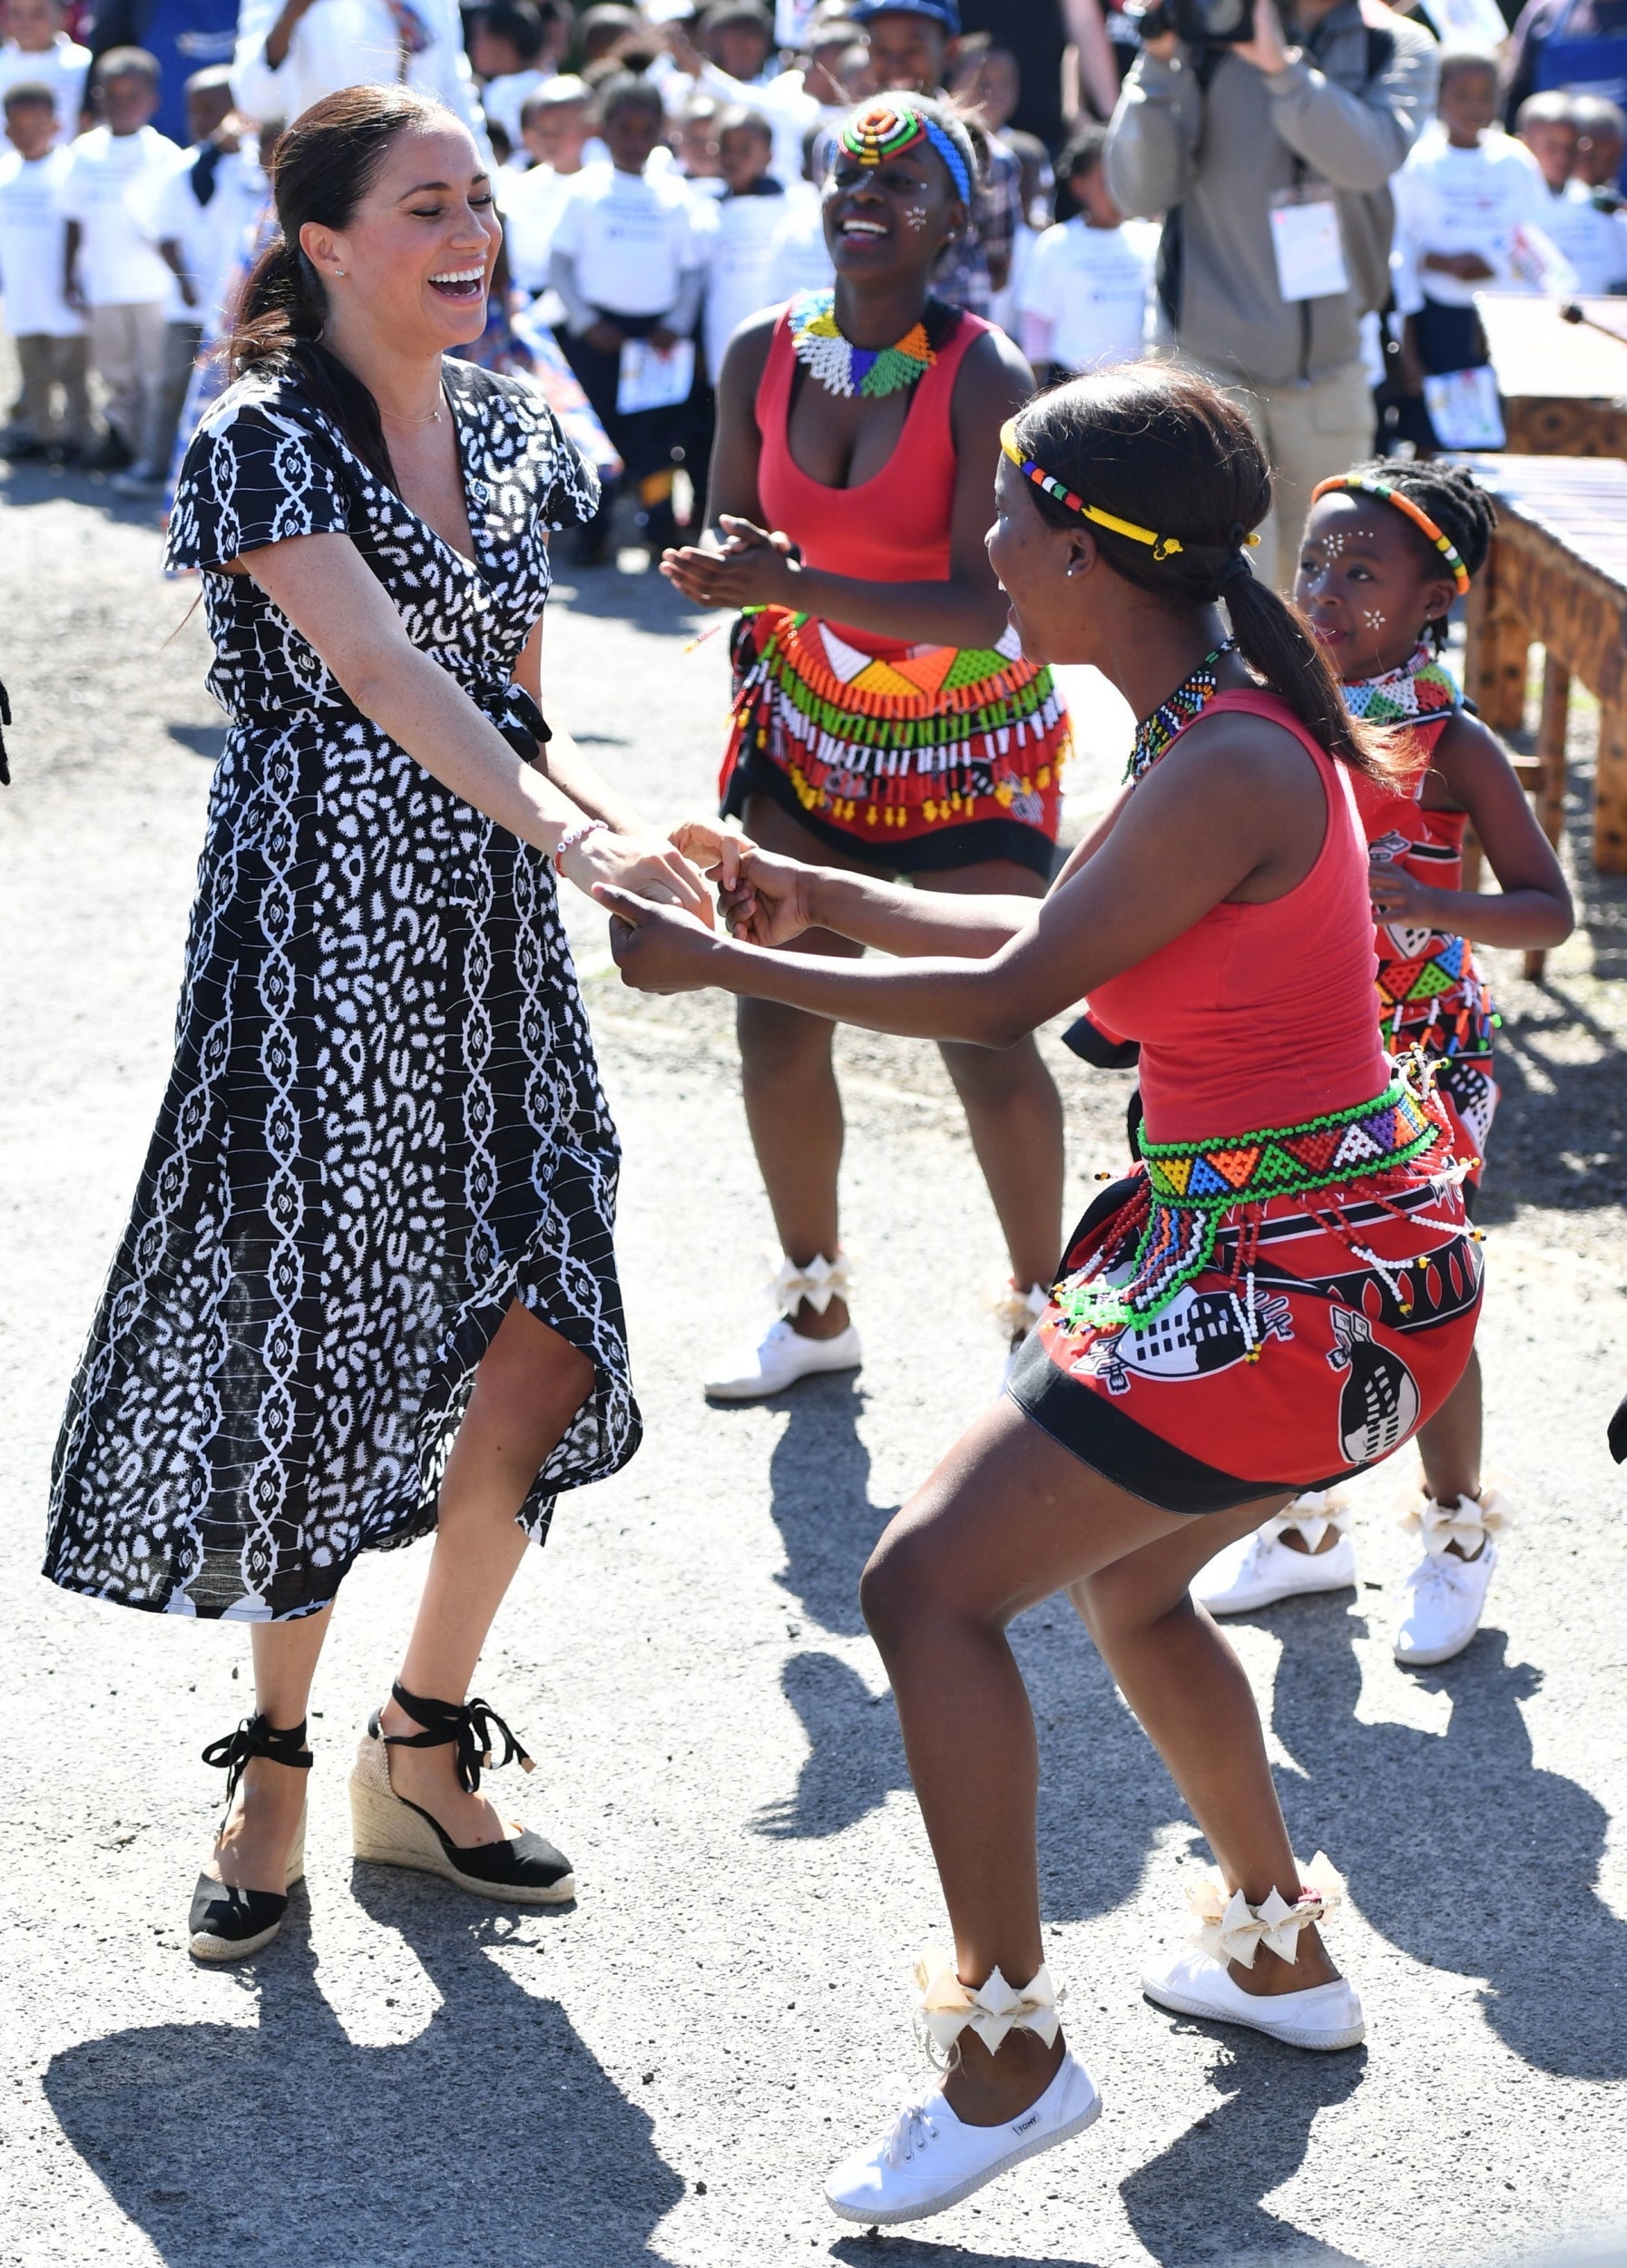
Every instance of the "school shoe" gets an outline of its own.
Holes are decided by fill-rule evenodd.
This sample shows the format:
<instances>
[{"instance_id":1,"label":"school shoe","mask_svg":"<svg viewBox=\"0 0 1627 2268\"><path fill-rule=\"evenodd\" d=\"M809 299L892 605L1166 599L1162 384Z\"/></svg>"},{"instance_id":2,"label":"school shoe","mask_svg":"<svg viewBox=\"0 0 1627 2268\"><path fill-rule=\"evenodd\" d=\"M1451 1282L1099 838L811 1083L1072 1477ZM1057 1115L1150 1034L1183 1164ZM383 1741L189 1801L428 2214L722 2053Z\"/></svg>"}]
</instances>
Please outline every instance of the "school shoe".
<instances>
[{"instance_id":1,"label":"school shoe","mask_svg":"<svg viewBox=\"0 0 1627 2268\"><path fill-rule=\"evenodd\" d=\"M1291 1963L1296 1960L1299 1932L1308 1925L1323 1925L1344 1901L1345 1882L1319 1851L1305 1872L1299 1897L1291 1905L1275 1889L1259 1906L1250 1905L1240 1892L1229 1892L1217 1870L1206 1871L1188 1887L1187 1905L1194 1924L1190 1946L1152 1964L1141 1979L1143 1994L1161 2009L1190 2017L1245 2026L1297 2048L1333 2052L1359 2045L1365 2035L1365 2019L1357 1989L1343 1978L1295 1993L1252 1995L1232 1981L1230 1962L1251 1970L1260 1946Z\"/></svg>"},{"instance_id":2,"label":"school shoe","mask_svg":"<svg viewBox=\"0 0 1627 2268\"><path fill-rule=\"evenodd\" d=\"M727 1354L714 1365L702 1388L708 1397L732 1403L777 1395L807 1376L855 1369L862 1364L862 1347L857 1329L851 1323L837 1335L820 1340L796 1331L789 1318L805 1304L819 1315L826 1314L833 1299L848 1300L853 1286L848 1256L839 1252L832 1258L819 1253L805 1265L783 1256L770 1276L769 1287L779 1317L752 1351Z\"/></svg>"},{"instance_id":3,"label":"school shoe","mask_svg":"<svg viewBox=\"0 0 1627 2268\"><path fill-rule=\"evenodd\" d=\"M1213 1615L1251 1612L1295 1596L1337 1591L1355 1585L1356 1563L1353 1543L1345 1530L1350 1510L1331 1493L1306 1492L1250 1536L1233 1542L1209 1562L1191 1585L1192 1597ZM1308 1548L1301 1551L1282 1540L1291 1529L1303 1537ZM1336 1542L1324 1552L1315 1549L1330 1528L1338 1530Z\"/></svg>"},{"instance_id":4,"label":"school shoe","mask_svg":"<svg viewBox=\"0 0 1627 2268\"><path fill-rule=\"evenodd\" d=\"M189 1949L195 1960L223 1963L248 1957L267 1945L279 1932L288 1907L287 1891L303 1876L306 1813L303 1805L286 1865L283 1893L233 1887L201 1872L198 1880L189 1914ZM223 1830L245 1767L251 1758L264 1757L290 1769L309 1773L313 1760L306 1746L306 1721L292 1728L274 1728L261 1713L203 1750L202 1761L228 1772Z\"/></svg>"},{"instance_id":5,"label":"school shoe","mask_svg":"<svg viewBox=\"0 0 1627 2268\"><path fill-rule=\"evenodd\" d=\"M1235 1984L1225 1967L1205 1954L1189 1950L1155 1965L1142 1979L1145 1997L1167 2010L1197 2019L1244 2026L1295 2047L1316 2051L1337 2051L1359 2046L1365 2037L1365 2019L1357 1990L1344 1979L1302 1991L1269 1996L1250 1994Z\"/></svg>"},{"instance_id":6,"label":"school shoe","mask_svg":"<svg viewBox=\"0 0 1627 2268\"><path fill-rule=\"evenodd\" d=\"M774 1396L808 1376L857 1369L862 1364L862 1346L857 1328L851 1324L833 1338L817 1339L797 1332L787 1319L776 1322L753 1351L721 1359L703 1385L707 1397L719 1401L740 1402Z\"/></svg>"},{"instance_id":7,"label":"school shoe","mask_svg":"<svg viewBox=\"0 0 1627 2268\"><path fill-rule=\"evenodd\" d=\"M568 1903L576 1894L571 1862L541 1835L516 1826L505 1841L457 1847L429 1812L396 1793L391 1784L387 1747L455 1745L458 1783L470 1794L478 1789L482 1767L491 1767L494 1735L501 1736L505 1747L498 1765L517 1759L527 1773L534 1766L505 1722L479 1698L458 1705L412 1696L397 1682L392 1697L421 1728L415 1734L385 1735L376 1711L360 1743L349 1783L354 1854L358 1861L428 1872L477 1896L526 1906Z\"/></svg>"},{"instance_id":8,"label":"school shoe","mask_svg":"<svg viewBox=\"0 0 1627 2268\"><path fill-rule=\"evenodd\" d=\"M838 2165L825 2183L825 2197L834 2212L847 2222L887 2226L918 2220L949 2209L1010 2168L1083 2132L1099 2116L1103 2100L1091 2075L1071 2051L1067 2052L1042 2097L1016 2117L995 2126L968 2126L958 2117L940 2089L904 2103L876 2142Z\"/></svg>"}]
</instances>

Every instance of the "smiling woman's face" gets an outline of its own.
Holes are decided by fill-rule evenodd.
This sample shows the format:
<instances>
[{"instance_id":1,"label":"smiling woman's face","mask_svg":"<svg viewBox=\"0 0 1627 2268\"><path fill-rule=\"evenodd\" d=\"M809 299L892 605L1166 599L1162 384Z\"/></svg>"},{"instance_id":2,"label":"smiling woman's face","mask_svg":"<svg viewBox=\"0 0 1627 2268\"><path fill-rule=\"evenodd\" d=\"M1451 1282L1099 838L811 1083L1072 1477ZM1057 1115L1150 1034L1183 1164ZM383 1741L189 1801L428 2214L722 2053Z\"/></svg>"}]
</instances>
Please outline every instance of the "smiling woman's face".
<instances>
[{"instance_id":1,"label":"smiling woman's face","mask_svg":"<svg viewBox=\"0 0 1627 2268\"><path fill-rule=\"evenodd\" d=\"M876 165L867 165L838 146L824 185L822 203L825 236L838 275L885 280L919 269L929 274L945 245L965 222L965 207L951 189L946 167L929 145L908 151Z\"/></svg>"},{"instance_id":2,"label":"smiling woman's face","mask_svg":"<svg viewBox=\"0 0 1627 2268\"><path fill-rule=\"evenodd\" d=\"M440 351L477 339L485 325L487 291L502 234L494 209L491 183L467 131L452 120L402 131L390 145L377 174L343 230L309 222L300 231L301 245L321 274L336 327L342 331L359 320L403 351Z\"/></svg>"}]
</instances>

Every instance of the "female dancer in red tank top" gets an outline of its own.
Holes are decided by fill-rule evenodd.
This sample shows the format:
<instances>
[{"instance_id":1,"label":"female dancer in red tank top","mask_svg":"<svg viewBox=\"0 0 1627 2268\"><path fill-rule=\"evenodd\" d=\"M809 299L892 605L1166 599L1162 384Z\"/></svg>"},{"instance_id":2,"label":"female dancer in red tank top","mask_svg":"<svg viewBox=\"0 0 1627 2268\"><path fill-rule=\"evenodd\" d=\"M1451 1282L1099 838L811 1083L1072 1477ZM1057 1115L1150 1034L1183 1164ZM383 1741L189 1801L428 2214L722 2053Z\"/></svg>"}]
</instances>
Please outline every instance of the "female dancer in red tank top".
<instances>
[{"instance_id":1,"label":"female dancer in red tank top","mask_svg":"<svg viewBox=\"0 0 1627 2268\"><path fill-rule=\"evenodd\" d=\"M1368 850L1378 958L1377 1002L1381 1040L1393 1056L1419 1048L1431 1059L1472 1207L1498 1093L1493 1071L1493 1003L1474 956L1473 942L1533 949L1563 943L1573 916L1560 866L1498 740L1466 710L1441 657L1450 607L1485 562L1495 521L1492 503L1462 467L1387 462L1360 466L1321 485L1305 527L1295 597L1340 677L1351 715L1400 741L1406 770L1396 782L1356 784ZM1403 1666L1433 1667L1462 1652L1478 1628L1508 1508L1483 1481L1481 1374L1473 1355L1454 1393L1418 1434L1425 1490L1406 1518L1422 1546L1392 1647ZM1247 1612L1291 1595L1344 1589L1356 1579L1348 1506L1317 1496L1295 1504L1246 1544L1223 1552L1199 1579L1195 1593L1212 1612ZM1498 895L1464 891L1461 870L1465 826L1472 823L1501 889Z\"/></svg>"},{"instance_id":2,"label":"female dancer in red tank top","mask_svg":"<svg viewBox=\"0 0 1627 2268\"><path fill-rule=\"evenodd\" d=\"M761 844L783 855L911 877L923 889L1040 896L1054 866L1066 724L1047 669L1021 657L982 544L1000 425L1033 387L1027 365L999 331L931 298L931 278L944 247L965 225L975 159L963 126L933 102L892 95L855 112L838 142L824 198L837 287L745 323L730 346L721 376L709 516L726 531L725 552L670 551L663 571L700 604L744 607L735 638L736 714L723 775L723 803ZM828 1021L780 1003L742 1001L738 1020L748 1120L786 1257L778 1280L782 1315L760 1346L712 1366L707 1391L730 1400L772 1393L813 1371L852 1369L861 1360L838 1237L838 1178L844 1132ZM1009 1248L1014 1289L999 1312L1014 1341L1032 1324L1060 1245L1063 1165L1061 1105L1031 1037L998 1051L942 1042ZM819 934L797 949L845 953L847 941Z\"/></svg>"},{"instance_id":3,"label":"female dancer in red tank top","mask_svg":"<svg viewBox=\"0 0 1627 2268\"><path fill-rule=\"evenodd\" d=\"M1443 1403L1466 1363L1480 1298L1481 1260L1456 1188L1444 1118L1385 1055L1372 1012L1373 950L1366 849L1351 789L1371 759L1299 620L1249 571L1245 543L1271 501L1266 464L1241 415L1210 386L1171 371L1131 369L1083 378L1034 403L1008 425L989 551L1028 654L1101 667L1141 715L1127 792L1035 909L1015 900L930 900L853 875L748 853L732 941L610 890L613 943L629 982L657 991L711 984L879 1028L998 1045L1090 994L1112 1027L1141 1041L1145 1116L1140 1166L1087 1212L1002 1402L975 1422L885 1533L862 1581L863 1608L887 1666L954 1931L954 1951L919 1968L922 2022L955 2068L827 2185L836 2212L864 2223L919 2218L1090 2122L1098 2096L1062 2039L1042 1940L1035 1846L1035 1732L1005 1630L1020 1612L1065 1588L1199 1821L1220 1870L1195 1892L1196 1948L1152 1964L1142 1989L1168 2009L1250 2025L1304 2048L1341 2049L1364 2037L1360 2000L1330 1963L1317 1929L1339 1895L1326 1860L1299 1865L1279 1807L1247 1677L1188 1586L1217 1546L1248 1533L1297 1493L1388 1455ZM815 925L916 959L861 968L771 949Z\"/></svg>"}]
</instances>

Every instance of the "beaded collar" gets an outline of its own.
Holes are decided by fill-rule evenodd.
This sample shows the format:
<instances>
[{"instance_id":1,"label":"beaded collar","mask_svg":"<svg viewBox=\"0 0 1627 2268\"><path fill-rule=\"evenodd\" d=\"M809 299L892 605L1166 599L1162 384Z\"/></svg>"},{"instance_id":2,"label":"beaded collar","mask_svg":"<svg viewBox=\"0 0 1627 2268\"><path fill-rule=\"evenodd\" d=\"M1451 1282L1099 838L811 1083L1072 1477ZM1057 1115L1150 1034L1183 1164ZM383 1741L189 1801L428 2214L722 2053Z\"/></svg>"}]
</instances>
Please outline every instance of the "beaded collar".
<instances>
[{"instance_id":1,"label":"beaded collar","mask_svg":"<svg viewBox=\"0 0 1627 2268\"><path fill-rule=\"evenodd\" d=\"M1346 707L1354 719L1384 726L1446 716L1459 707L1460 697L1456 684L1440 660L1421 641L1406 662L1388 672L1343 684L1342 690Z\"/></svg>"},{"instance_id":2,"label":"beaded collar","mask_svg":"<svg viewBox=\"0 0 1627 2268\"><path fill-rule=\"evenodd\" d=\"M839 331L834 317L834 291L828 288L802 294L792 302L788 317L793 353L814 378L837 396L880 398L912 386L935 364L945 337L944 316L955 314L930 301L925 315L902 338L884 349L858 348Z\"/></svg>"},{"instance_id":3,"label":"beaded collar","mask_svg":"<svg viewBox=\"0 0 1627 2268\"><path fill-rule=\"evenodd\" d=\"M1216 665L1223 655L1237 649L1237 640L1229 637L1210 651L1173 692L1147 718L1138 723L1124 777L1127 782L1138 781L1162 757L1179 733L1200 715L1219 689Z\"/></svg>"}]
</instances>

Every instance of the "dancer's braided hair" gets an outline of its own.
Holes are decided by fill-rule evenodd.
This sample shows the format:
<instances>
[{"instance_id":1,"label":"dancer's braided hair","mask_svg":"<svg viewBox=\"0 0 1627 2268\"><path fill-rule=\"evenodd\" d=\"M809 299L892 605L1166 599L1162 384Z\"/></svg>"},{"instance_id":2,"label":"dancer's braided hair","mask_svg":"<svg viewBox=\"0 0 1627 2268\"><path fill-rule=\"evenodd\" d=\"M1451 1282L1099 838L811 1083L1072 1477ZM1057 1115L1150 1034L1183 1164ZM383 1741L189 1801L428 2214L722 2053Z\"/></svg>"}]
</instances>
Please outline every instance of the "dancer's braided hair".
<instances>
[{"instance_id":1,"label":"dancer's braided hair","mask_svg":"<svg viewBox=\"0 0 1627 2268\"><path fill-rule=\"evenodd\" d=\"M1453 544L1472 579L1485 565L1497 518L1493 500L1465 468L1436 460L1403 461L1385 458L1351 468L1352 474L1380 480L1424 511ZM1422 533L1407 521L1407 533L1420 557L1437 572L1441 572L1440 556ZM1438 654L1447 643L1448 618L1445 612L1425 624L1424 632Z\"/></svg>"}]
</instances>

